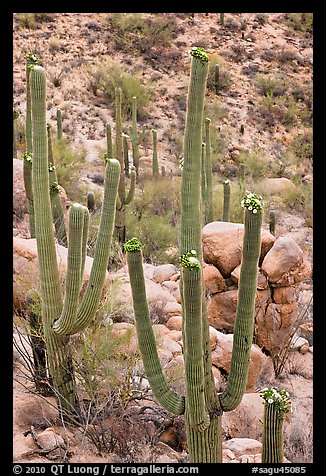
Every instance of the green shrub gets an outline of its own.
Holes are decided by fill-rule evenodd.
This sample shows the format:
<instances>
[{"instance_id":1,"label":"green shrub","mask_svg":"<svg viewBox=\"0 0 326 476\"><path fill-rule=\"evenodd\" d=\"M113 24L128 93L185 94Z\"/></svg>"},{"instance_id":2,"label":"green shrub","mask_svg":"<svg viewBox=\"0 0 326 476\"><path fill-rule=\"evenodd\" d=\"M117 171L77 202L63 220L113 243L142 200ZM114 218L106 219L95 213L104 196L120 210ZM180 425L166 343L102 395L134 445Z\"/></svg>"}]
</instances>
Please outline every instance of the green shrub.
<instances>
[{"instance_id":1,"label":"green shrub","mask_svg":"<svg viewBox=\"0 0 326 476\"><path fill-rule=\"evenodd\" d=\"M156 14L155 18L145 17L138 13L113 13L108 15L107 21L115 33L114 37L117 48L134 51L141 54L150 54L153 50L168 47L176 36L178 28L174 19L166 18L160 14Z\"/></svg>"},{"instance_id":2,"label":"green shrub","mask_svg":"<svg viewBox=\"0 0 326 476\"><path fill-rule=\"evenodd\" d=\"M244 163L245 167L246 179L251 181L255 181L263 178L273 176L275 172L274 167L269 158L265 155L263 151L257 150L254 150L246 152L241 152L238 157L237 160L238 163Z\"/></svg>"},{"instance_id":3,"label":"green shrub","mask_svg":"<svg viewBox=\"0 0 326 476\"><path fill-rule=\"evenodd\" d=\"M284 17L284 23L288 26L292 28L297 32L305 36L311 35L313 31L313 13L287 13Z\"/></svg>"},{"instance_id":4,"label":"green shrub","mask_svg":"<svg viewBox=\"0 0 326 476\"><path fill-rule=\"evenodd\" d=\"M308 159L312 160L313 154L313 139L312 130L306 130L303 134L299 134L294 137L290 146L290 148L294 153L298 161L298 163L304 161L302 160Z\"/></svg>"},{"instance_id":5,"label":"green shrub","mask_svg":"<svg viewBox=\"0 0 326 476\"><path fill-rule=\"evenodd\" d=\"M16 19L20 28L36 29L40 23L54 21L54 14L46 13L17 13L15 16Z\"/></svg>"},{"instance_id":6,"label":"green shrub","mask_svg":"<svg viewBox=\"0 0 326 476\"><path fill-rule=\"evenodd\" d=\"M268 75L260 73L256 75L256 86L260 94L267 97L268 96L276 97L284 95L287 89L286 83L284 79L277 77L273 75Z\"/></svg>"},{"instance_id":7,"label":"green shrub","mask_svg":"<svg viewBox=\"0 0 326 476\"><path fill-rule=\"evenodd\" d=\"M61 185L65 190L69 199L80 202L84 202L83 191L80 185L80 179L83 172L83 168L87 152L84 147L76 148L66 141L60 141L54 136L52 140L53 148L53 153L59 185Z\"/></svg>"},{"instance_id":8,"label":"green shrub","mask_svg":"<svg viewBox=\"0 0 326 476\"><path fill-rule=\"evenodd\" d=\"M86 73L90 82L90 88L96 96L99 92L105 95L110 102L114 105L115 99L115 88L120 86L122 93L122 116L131 116L132 101L132 97L137 97L137 107L138 119L143 119L146 115L146 111L151 99L152 93L149 86L145 87L142 83L138 74L129 71L119 63L109 60L97 63L97 65L87 66Z\"/></svg>"},{"instance_id":9,"label":"green shrub","mask_svg":"<svg viewBox=\"0 0 326 476\"><path fill-rule=\"evenodd\" d=\"M214 92L216 91L215 73L216 65L220 66L219 67L219 78L218 87L219 91L228 91L232 83L231 77L227 69L225 61L217 55L211 55L209 58L209 67L207 79L207 90Z\"/></svg>"}]
</instances>

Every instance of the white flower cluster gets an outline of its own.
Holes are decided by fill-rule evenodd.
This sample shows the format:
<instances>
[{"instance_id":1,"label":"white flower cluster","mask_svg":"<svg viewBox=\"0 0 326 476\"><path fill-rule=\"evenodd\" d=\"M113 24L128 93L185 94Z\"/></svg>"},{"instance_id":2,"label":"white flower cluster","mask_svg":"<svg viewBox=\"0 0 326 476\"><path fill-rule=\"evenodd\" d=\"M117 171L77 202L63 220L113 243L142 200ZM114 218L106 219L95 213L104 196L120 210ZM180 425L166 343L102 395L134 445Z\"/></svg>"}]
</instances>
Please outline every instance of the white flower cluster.
<instances>
[{"instance_id":1,"label":"white flower cluster","mask_svg":"<svg viewBox=\"0 0 326 476\"><path fill-rule=\"evenodd\" d=\"M250 211L255 214L260 210L262 209L262 197L255 194L251 192L247 191L245 196L243 200L241 202L241 207L246 208Z\"/></svg>"},{"instance_id":2,"label":"white flower cluster","mask_svg":"<svg viewBox=\"0 0 326 476\"><path fill-rule=\"evenodd\" d=\"M288 392L284 390L280 390L276 387L270 387L272 388L264 387L260 392L260 394L266 404L273 405L282 413L285 413L291 410L291 406L290 397Z\"/></svg>"}]
</instances>

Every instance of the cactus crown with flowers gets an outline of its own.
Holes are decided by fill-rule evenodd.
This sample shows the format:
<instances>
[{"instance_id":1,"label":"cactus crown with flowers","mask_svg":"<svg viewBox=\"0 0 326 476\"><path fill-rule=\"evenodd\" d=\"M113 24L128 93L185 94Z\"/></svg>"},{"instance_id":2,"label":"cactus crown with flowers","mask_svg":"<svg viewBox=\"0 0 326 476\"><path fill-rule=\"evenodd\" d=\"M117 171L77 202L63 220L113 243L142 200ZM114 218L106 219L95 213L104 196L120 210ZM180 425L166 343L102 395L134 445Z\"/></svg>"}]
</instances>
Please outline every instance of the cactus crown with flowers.
<instances>
[{"instance_id":1,"label":"cactus crown with flowers","mask_svg":"<svg viewBox=\"0 0 326 476\"><path fill-rule=\"evenodd\" d=\"M131 252L140 250L141 246L142 246L140 241L136 238L134 237L132 238L124 244L124 250L128 252Z\"/></svg>"},{"instance_id":2,"label":"cactus crown with flowers","mask_svg":"<svg viewBox=\"0 0 326 476\"><path fill-rule=\"evenodd\" d=\"M201 60L205 62L208 62L209 60L207 53L205 49L201 47L192 47L189 53L194 57L198 57Z\"/></svg>"},{"instance_id":3,"label":"cactus crown with flowers","mask_svg":"<svg viewBox=\"0 0 326 476\"><path fill-rule=\"evenodd\" d=\"M195 269L200 269L200 263L197 257L197 252L194 250L192 250L188 252L179 257L179 260L181 264L184 268Z\"/></svg>"},{"instance_id":4,"label":"cactus crown with flowers","mask_svg":"<svg viewBox=\"0 0 326 476\"><path fill-rule=\"evenodd\" d=\"M279 390L278 387L269 387L271 388L266 387L260 391L260 395L263 399L265 405L273 405L278 411L282 415L290 411L291 409L291 404L290 397L288 392L284 390Z\"/></svg>"},{"instance_id":5,"label":"cactus crown with flowers","mask_svg":"<svg viewBox=\"0 0 326 476\"><path fill-rule=\"evenodd\" d=\"M246 195L245 196L241 202L241 207L246 208L253 213L256 213L261 210L263 205L262 202L262 197L257 195L256 194L249 191L246 191Z\"/></svg>"}]
</instances>

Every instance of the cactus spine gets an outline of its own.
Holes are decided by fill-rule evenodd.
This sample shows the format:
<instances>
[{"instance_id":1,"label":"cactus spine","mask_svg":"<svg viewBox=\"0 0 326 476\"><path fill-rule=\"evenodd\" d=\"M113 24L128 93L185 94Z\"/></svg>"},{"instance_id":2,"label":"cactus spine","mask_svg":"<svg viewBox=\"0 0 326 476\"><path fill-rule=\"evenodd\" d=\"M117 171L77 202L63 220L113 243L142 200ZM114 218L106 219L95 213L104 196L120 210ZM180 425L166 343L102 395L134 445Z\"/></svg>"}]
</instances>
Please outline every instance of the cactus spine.
<instances>
[{"instance_id":1,"label":"cactus spine","mask_svg":"<svg viewBox=\"0 0 326 476\"><path fill-rule=\"evenodd\" d=\"M34 157L33 162L33 172L35 215L35 226L39 265L40 282L42 302L42 317L49 375L52 380L62 418L69 419L69 415L78 413L79 407L69 343L69 335L84 329L92 320L97 309L104 282L107 267L113 229L117 191L120 172L120 166L117 160L109 160L106 169L105 189L103 206L93 265L88 285L80 304L78 304L85 262L88 224L88 209L80 204L72 204L69 213L69 238L67 272L64 304L63 301L56 252L52 221L52 215L49 188L48 157L46 119L46 88L45 69L35 65L31 72L31 85Z\"/></svg>"},{"instance_id":2,"label":"cactus spine","mask_svg":"<svg viewBox=\"0 0 326 476\"><path fill-rule=\"evenodd\" d=\"M260 249L261 205L259 199L253 194L245 198L245 230L237 312L234 333L234 344L231 362L231 370L226 389L220 394L216 394L213 378L207 312L202 278L201 213L201 174L202 120L207 70L207 54L200 48L194 48L190 51L193 57L188 95L187 114L184 144L184 159L182 175L181 202L181 226L180 245L182 272L180 283L181 288L183 321L182 328L185 367L186 397L181 396L172 391L167 385L155 352L155 344L149 319L143 317L148 313L139 242L135 238L125 244L129 271L139 343L144 365L153 393L163 406L174 413L185 415L189 456L190 462L207 462L213 463L222 461L222 437L221 416L223 412L233 410L241 401L246 385L253 331L255 293Z\"/></svg>"},{"instance_id":3,"label":"cactus spine","mask_svg":"<svg viewBox=\"0 0 326 476\"><path fill-rule=\"evenodd\" d=\"M135 190L136 174L136 169L133 165L131 169L131 179L129 191L126 197L125 180L124 173L120 173L120 177L118 191L118 196L115 225L116 237L119 243L122 244L126 241L126 205L130 203L133 198ZM117 87L115 90L116 122L116 157L120 164L121 171L124 171L124 160L123 153L122 132L121 105L121 88Z\"/></svg>"},{"instance_id":4,"label":"cactus spine","mask_svg":"<svg viewBox=\"0 0 326 476\"><path fill-rule=\"evenodd\" d=\"M157 133L156 129L152 129L153 148L152 165L152 170L153 176L156 180L158 178L159 174L159 170L157 152Z\"/></svg>"},{"instance_id":5,"label":"cactus spine","mask_svg":"<svg viewBox=\"0 0 326 476\"><path fill-rule=\"evenodd\" d=\"M278 387L272 387L270 388L264 388L260 393L264 402L264 419L263 438L262 463L283 463L283 430L285 414L291 410L291 404L289 396L289 393L283 390L279 391Z\"/></svg>"},{"instance_id":6,"label":"cactus spine","mask_svg":"<svg viewBox=\"0 0 326 476\"><path fill-rule=\"evenodd\" d=\"M59 141L61 141L63 136L62 129L62 114L60 109L58 108L56 112L57 131L57 137Z\"/></svg>"},{"instance_id":7,"label":"cactus spine","mask_svg":"<svg viewBox=\"0 0 326 476\"><path fill-rule=\"evenodd\" d=\"M209 223L214 221L213 201L212 182L212 165L211 150L210 129L211 121L208 117L205 120L205 146L206 144L205 151L205 178L206 188L205 199L206 197L205 204L205 224Z\"/></svg>"},{"instance_id":8,"label":"cactus spine","mask_svg":"<svg viewBox=\"0 0 326 476\"><path fill-rule=\"evenodd\" d=\"M227 222L231 221L230 220L230 182L228 179L223 181L223 192L224 190L223 197L223 214L222 221Z\"/></svg>"},{"instance_id":9,"label":"cactus spine","mask_svg":"<svg viewBox=\"0 0 326 476\"><path fill-rule=\"evenodd\" d=\"M51 126L50 124L47 125L48 143L48 156L49 178L50 195L52 211L53 219L56 232L56 236L59 244L67 247L68 243L66 229L64 218L64 214L60 197L60 187L58 183L57 175L54 160L52 142Z\"/></svg>"}]
</instances>

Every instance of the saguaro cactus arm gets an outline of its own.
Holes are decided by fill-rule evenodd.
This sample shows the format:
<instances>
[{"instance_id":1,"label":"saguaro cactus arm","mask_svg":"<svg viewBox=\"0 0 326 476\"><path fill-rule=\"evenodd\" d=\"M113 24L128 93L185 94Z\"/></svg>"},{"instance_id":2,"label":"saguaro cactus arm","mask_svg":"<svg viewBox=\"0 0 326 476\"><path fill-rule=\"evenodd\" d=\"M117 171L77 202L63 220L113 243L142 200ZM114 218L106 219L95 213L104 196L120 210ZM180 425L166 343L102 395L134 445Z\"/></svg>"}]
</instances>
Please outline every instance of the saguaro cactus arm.
<instances>
[{"instance_id":1,"label":"saguaro cactus arm","mask_svg":"<svg viewBox=\"0 0 326 476\"><path fill-rule=\"evenodd\" d=\"M213 201L212 178L212 165L211 150L210 127L211 123L211 119L207 118L205 120L205 146L206 144L205 151L206 151L205 158L205 165L206 173L205 171L206 183L206 198L205 207L206 223L210 223L210 222L214 221Z\"/></svg>"},{"instance_id":2,"label":"saguaro cactus arm","mask_svg":"<svg viewBox=\"0 0 326 476\"><path fill-rule=\"evenodd\" d=\"M260 394L264 401L264 419L263 440L262 463L283 463L283 427L285 414L291 410L291 404L289 394L286 390L280 390L276 387L272 387L270 388L265 388L260 391Z\"/></svg>"},{"instance_id":3,"label":"saguaro cactus arm","mask_svg":"<svg viewBox=\"0 0 326 476\"><path fill-rule=\"evenodd\" d=\"M151 131L152 133L153 147L152 166L152 173L154 178L157 178L159 174L159 170L157 152L157 133L156 129L152 129Z\"/></svg>"},{"instance_id":4,"label":"saguaro cactus arm","mask_svg":"<svg viewBox=\"0 0 326 476\"><path fill-rule=\"evenodd\" d=\"M231 193L230 186L230 180L227 179L223 181L223 212L222 221L227 222L229 222L230 218L230 191Z\"/></svg>"},{"instance_id":5,"label":"saguaro cactus arm","mask_svg":"<svg viewBox=\"0 0 326 476\"><path fill-rule=\"evenodd\" d=\"M142 263L142 254L140 249L141 245L137 239L133 238L124 245L124 248L127 253L127 261L130 278L134 311L135 315L139 347L141 353L145 371L153 392L158 401L169 411L178 415L183 414L185 410L185 398L179 395L170 388L165 378L157 352L156 344L148 309L144 277Z\"/></svg>"},{"instance_id":6,"label":"saguaro cactus arm","mask_svg":"<svg viewBox=\"0 0 326 476\"><path fill-rule=\"evenodd\" d=\"M251 349L253 336L254 318L255 300L257 284L258 262L260 253L261 245L262 205L261 197L253 193L249 192L242 201L242 205L245 209L244 232L242 259L240 274L238 296L238 301L234 329L233 347L230 370L226 389L221 393L220 398L221 404L224 411L229 411L234 409L241 402L247 381Z\"/></svg>"},{"instance_id":7,"label":"saguaro cactus arm","mask_svg":"<svg viewBox=\"0 0 326 476\"><path fill-rule=\"evenodd\" d=\"M136 178L136 168L133 166L132 165L130 173L131 177L129 178L131 178L128 195L127 196L124 203L127 205L131 202L134 197L135 192Z\"/></svg>"}]
</instances>

